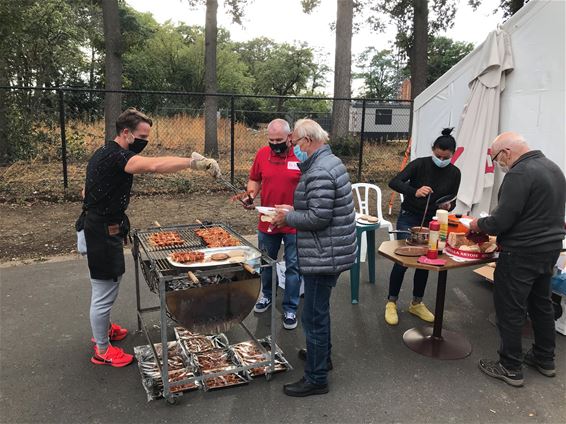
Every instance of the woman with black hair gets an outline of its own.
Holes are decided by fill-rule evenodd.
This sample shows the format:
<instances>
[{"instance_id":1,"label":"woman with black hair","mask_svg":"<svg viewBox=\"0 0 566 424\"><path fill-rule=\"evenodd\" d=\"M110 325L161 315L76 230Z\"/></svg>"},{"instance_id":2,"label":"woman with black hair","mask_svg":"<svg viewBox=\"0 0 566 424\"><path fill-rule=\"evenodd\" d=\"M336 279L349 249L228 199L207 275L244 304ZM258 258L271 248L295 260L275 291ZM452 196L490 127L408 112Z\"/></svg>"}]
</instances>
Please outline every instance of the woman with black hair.
<instances>
[{"instance_id":1,"label":"woman with black hair","mask_svg":"<svg viewBox=\"0 0 566 424\"><path fill-rule=\"evenodd\" d=\"M412 227L420 225L424 215L428 197L430 194L429 205L423 225L427 227L436 210L434 206L437 200L448 195L456 195L458 191L461 177L460 170L450 162L456 150L456 141L450 134L454 128L447 128L442 131L442 135L435 140L432 146L432 156L418 158L412 161L396 176L389 183L390 188L404 195L404 199L397 222L397 230L408 230ZM405 273L407 268L394 263L390 276L388 300L385 311L385 321L392 326L398 324L397 301ZM408 311L427 322L434 322L434 316L422 302L428 276L428 270L416 269L414 276L413 299ZM451 210L456 206L455 202L438 206L442 209ZM397 234L398 239L408 239L408 234Z\"/></svg>"}]
</instances>

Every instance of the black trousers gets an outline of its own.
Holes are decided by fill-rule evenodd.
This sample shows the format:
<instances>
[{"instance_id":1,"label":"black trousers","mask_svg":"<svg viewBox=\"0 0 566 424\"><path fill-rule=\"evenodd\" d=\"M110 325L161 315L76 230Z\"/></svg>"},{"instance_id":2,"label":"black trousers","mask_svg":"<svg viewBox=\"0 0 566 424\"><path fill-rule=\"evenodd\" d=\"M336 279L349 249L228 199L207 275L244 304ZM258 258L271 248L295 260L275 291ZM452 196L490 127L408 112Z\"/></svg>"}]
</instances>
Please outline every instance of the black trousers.
<instances>
[{"instance_id":1,"label":"black trousers","mask_svg":"<svg viewBox=\"0 0 566 424\"><path fill-rule=\"evenodd\" d=\"M500 334L501 342L499 350L500 361L503 366L510 370L517 370L521 369L523 359L521 335L527 312L531 320L534 332L533 353L540 362L553 365L555 344L555 331L554 314L551 297L551 285L550 281L553 274L553 269L559 254L559 250L543 253L526 253L500 252L494 276L494 300L498 330Z\"/></svg>"}]
</instances>

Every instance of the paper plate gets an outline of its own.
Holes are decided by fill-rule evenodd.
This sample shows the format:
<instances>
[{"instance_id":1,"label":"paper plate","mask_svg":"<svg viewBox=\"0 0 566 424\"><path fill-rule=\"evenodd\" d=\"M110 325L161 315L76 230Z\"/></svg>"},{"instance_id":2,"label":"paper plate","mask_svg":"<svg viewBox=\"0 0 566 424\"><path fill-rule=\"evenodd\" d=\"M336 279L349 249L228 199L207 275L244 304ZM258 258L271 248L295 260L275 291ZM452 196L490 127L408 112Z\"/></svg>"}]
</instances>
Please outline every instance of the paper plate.
<instances>
[{"instance_id":1,"label":"paper plate","mask_svg":"<svg viewBox=\"0 0 566 424\"><path fill-rule=\"evenodd\" d=\"M266 215L275 215L276 213L276 208L272 207L270 207L256 206L255 209L260 213Z\"/></svg>"}]
</instances>

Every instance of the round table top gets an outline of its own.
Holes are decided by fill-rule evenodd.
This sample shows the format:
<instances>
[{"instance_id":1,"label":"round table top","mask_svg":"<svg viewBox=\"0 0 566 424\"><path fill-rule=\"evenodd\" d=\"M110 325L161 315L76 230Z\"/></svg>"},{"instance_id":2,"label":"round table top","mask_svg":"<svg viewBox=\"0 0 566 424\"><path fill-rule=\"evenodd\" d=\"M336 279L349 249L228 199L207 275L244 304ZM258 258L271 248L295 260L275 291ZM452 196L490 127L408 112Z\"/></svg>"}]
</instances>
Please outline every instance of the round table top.
<instances>
[{"instance_id":1,"label":"round table top","mask_svg":"<svg viewBox=\"0 0 566 424\"><path fill-rule=\"evenodd\" d=\"M445 254L439 254L437 258L446 260L446 264L442 266L439 266L424 264L417 262L418 257L410 257L398 255L394 253L395 249L402 246L406 246L405 240L395 240L393 241L386 241L381 244L378 250L379 254L403 266L407 267L437 271L446 271L451 269L467 267L496 261L496 258L489 258L463 262L459 262L454 260L449 256Z\"/></svg>"}]
</instances>

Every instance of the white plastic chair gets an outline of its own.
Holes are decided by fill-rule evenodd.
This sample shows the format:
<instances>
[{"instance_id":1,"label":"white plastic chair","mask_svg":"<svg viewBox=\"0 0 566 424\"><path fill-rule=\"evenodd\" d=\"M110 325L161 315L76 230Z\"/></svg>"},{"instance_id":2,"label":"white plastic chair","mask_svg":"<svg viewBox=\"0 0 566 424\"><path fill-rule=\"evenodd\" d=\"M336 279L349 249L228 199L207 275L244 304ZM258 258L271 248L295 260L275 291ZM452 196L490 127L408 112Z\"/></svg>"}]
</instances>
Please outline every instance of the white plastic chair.
<instances>
[{"instance_id":1,"label":"white plastic chair","mask_svg":"<svg viewBox=\"0 0 566 424\"><path fill-rule=\"evenodd\" d=\"M382 212L382 197L380 188L376 185L364 183L352 184L352 190L357 200L357 212L363 214L370 214L370 194L373 190L375 192L377 216L382 227L386 227L389 231L393 231L393 226L391 222L384 219ZM366 234L363 234L360 256L361 262L365 261L367 253L367 239ZM389 234L389 240L395 240L394 234Z\"/></svg>"}]
</instances>

